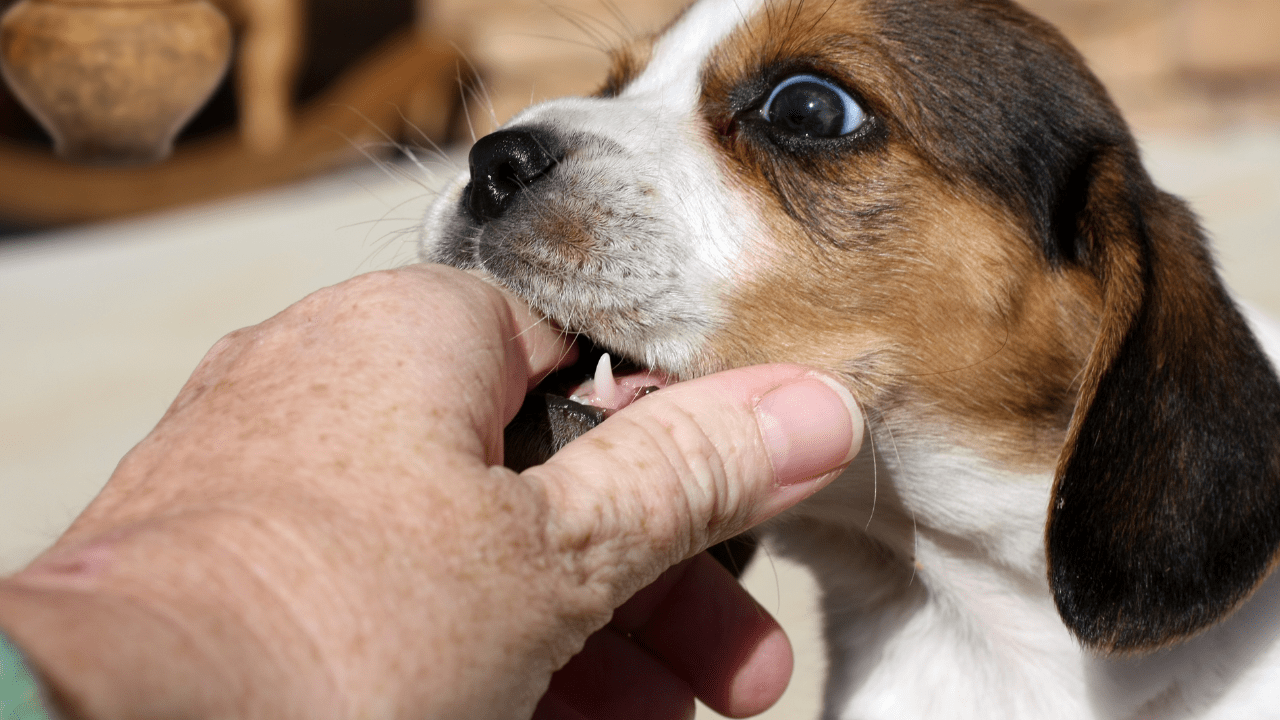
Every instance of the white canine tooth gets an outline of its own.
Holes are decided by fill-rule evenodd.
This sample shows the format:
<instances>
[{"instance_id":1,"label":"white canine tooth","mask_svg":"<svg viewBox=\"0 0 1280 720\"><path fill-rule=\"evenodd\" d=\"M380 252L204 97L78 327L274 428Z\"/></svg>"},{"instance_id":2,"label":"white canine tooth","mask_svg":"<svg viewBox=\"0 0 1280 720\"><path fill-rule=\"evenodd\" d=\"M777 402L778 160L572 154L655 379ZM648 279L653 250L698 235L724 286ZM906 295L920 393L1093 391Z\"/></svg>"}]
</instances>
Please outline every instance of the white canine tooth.
<instances>
[{"instance_id":1,"label":"white canine tooth","mask_svg":"<svg viewBox=\"0 0 1280 720\"><path fill-rule=\"evenodd\" d=\"M607 406L613 404L617 396L617 387L612 370L612 363L610 355L606 352L599 359L594 376L594 390L601 404Z\"/></svg>"}]
</instances>

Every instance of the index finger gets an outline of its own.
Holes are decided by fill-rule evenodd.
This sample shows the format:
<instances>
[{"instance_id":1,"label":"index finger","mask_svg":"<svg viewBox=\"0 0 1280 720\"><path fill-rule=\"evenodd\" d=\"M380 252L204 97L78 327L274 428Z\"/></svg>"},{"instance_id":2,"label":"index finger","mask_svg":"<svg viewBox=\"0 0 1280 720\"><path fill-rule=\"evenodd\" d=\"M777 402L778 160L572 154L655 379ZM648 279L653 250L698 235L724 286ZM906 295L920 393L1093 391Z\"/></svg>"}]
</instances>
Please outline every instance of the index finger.
<instances>
[{"instance_id":1,"label":"index finger","mask_svg":"<svg viewBox=\"0 0 1280 720\"><path fill-rule=\"evenodd\" d=\"M717 712L730 717L747 717L764 711L779 699L789 683L794 660L790 644L779 623L710 555L703 553L672 568L616 610L611 624L644 647L691 687L697 697Z\"/></svg>"}]
</instances>

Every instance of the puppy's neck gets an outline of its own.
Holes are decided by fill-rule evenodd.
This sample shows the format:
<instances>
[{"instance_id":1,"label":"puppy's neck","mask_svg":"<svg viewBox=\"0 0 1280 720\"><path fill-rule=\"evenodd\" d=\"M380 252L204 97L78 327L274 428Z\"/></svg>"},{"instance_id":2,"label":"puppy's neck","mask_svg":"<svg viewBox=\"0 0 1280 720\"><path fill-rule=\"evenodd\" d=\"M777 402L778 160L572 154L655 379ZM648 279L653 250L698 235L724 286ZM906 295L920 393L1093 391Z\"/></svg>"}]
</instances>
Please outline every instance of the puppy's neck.
<instances>
[{"instance_id":1,"label":"puppy's neck","mask_svg":"<svg viewBox=\"0 0 1280 720\"><path fill-rule=\"evenodd\" d=\"M1110 658L1084 648L1061 623L1047 580L1043 533L1053 478L1052 466L1013 473L961 446L940 444L930 432L891 432L873 416L862 451L849 470L824 491L768 527L770 550L809 565L819 585L829 661L825 719L946 717L954 720L1184 717L1218 704L1228 709L1232 690L1215 678L1230 677L1265 653L1274 653L1280 626L1280 577L1272 577L1239 613L1192 640L1154 655ZM1206 717L1267 717L1267 713L1234 716L1226 712Z\"/></svg>"},{"instance_id":2,"label":"puppy's neck","mask_svg":"<svg viewBox=\"0 0 1280 720\"><path fill-rule=\"evenodd\" d=\"M960 556L967 562L1000 567L1026 581L1047 586L1043 531L1052 489L1055 458L1051 455L1015 468L988 456L982 449L966 447L954 439L966 436L942 425L918 423L908 426L871 410L861 450L847 471L827 488L792 512L789 520L811 520L862 536L865 542L881 548L899 564L918 568L932 560L920 540L931 540L944 556Z\"/></svg>"},{"instance_id":3,"label":"puppy's neck","mask_svg":"<svg viewBox=\"0 0 1280 720\"><path fill-rule=\"evenodd\" d=\"M1051 469L1029 474L999 473L969 451L953 446L943 452L908 437L894 440L884 430L872 432L855 465L811 503L774 526L773 545L780 554L800 558L812 568L820 586L830 660L826 705L830 718L923 717L1086 717L1080 648L1058 618L1046 577L1042 532L1052 478ZM932 706L947 697L948 712Z\"/></svg>"}]
</instances>

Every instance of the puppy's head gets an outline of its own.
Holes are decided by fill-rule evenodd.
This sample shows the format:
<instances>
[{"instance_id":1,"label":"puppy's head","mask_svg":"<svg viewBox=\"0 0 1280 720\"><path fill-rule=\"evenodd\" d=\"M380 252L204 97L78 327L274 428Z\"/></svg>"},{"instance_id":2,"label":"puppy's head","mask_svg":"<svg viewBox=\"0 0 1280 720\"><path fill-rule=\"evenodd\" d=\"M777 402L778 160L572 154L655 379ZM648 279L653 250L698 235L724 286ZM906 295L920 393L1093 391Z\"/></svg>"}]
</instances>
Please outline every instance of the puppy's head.
<instances>
[{"instance_id":1,"label":"puppy's head","mask_svg":"<svg viewBox=\"0 0 1280 720\"><path fill-rule=\"evenodd\" d=\"M425 259L484 269L561 325L650 370L678 379L750 363L793 360L833 371L906 442L957 445L1002 468L1054 472L1046 545L1052 587L1064 620L1085 642L1108 650L1151 648L1201 630L1242 601L1268 571L1280 544L1280 386L1217 279L1200 232L1182 204L1152 186L1122 119L1079 57L1054 30L1002 0L702 0L683 13L663 34L620 51L604 89L594 98L557 100L528 110L472 148L470 170L436 204L427 220Z\"/></svg>"}]
</instances>

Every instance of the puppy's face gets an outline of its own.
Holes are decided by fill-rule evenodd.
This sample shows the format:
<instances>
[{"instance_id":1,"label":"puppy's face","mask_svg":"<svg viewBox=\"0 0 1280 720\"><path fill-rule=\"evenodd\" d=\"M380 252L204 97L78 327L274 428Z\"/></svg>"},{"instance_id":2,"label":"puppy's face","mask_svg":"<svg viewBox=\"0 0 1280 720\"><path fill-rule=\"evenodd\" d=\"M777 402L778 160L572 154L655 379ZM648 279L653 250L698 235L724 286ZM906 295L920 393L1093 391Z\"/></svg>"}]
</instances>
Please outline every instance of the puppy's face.
<instances>
[{"instance_id":1,"label":"puppy's face","mask_svg":"<svg viewBox=\"0 0 1280 720\"><path fill-rule=\"evenodd\" d=\"M758 362L795 360L843 375L860 400L903 428L971 433L1003 463L1044 465L1054 462L1069 419L1076 377L1092 342L1098 298L1096 282L1067 265L1053 227L1038 215L1035 173L1074 161L1076 136L1086 130L1078 117L1054 118L1055 129L1030 109L1042 100L1112 119L1107 101L1053 31L1006 5L842 0L706 0L689 8L662 36L621 50L605 88L595 98L558 100L530 109L472 150L472 173L460 179L432 211L430 259L485 269L561 325L642 366L680 378ZM990 69L1001 63L1066 79L1051 90ZM1028 142L1047 156L1026 156Z\"/></svg>"},{"instance_id":2,"label":"puppy's face","mask_svg":"<svg viewBox=\"0 0 1280 720\"><path fill-rule=\"evenodd\" d=\"M557 100L532 108L471 149L471 169L437 201L426 221L423 259L487 271L560 325L651 371L641 377L676 380L744 364L792 360L841 375L896 449L924 460L892 483L916 518L954 537L1005 539L1028 557L1042 549L1050 585L1066 626L1095 648L1126 650L1156 647L1199 631L1243 601L1280 555L1280 383L1216 276L1203 236L1186 206L1152 186L1125 125L1097 81L1058 33L1005 0L700 0L658 37L623 50L597 98Z\"/></svg>"}]
</instances>

